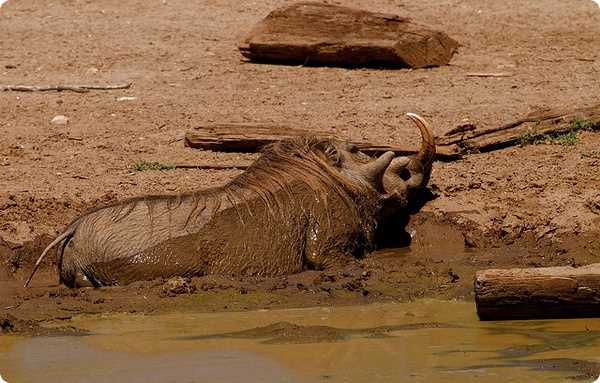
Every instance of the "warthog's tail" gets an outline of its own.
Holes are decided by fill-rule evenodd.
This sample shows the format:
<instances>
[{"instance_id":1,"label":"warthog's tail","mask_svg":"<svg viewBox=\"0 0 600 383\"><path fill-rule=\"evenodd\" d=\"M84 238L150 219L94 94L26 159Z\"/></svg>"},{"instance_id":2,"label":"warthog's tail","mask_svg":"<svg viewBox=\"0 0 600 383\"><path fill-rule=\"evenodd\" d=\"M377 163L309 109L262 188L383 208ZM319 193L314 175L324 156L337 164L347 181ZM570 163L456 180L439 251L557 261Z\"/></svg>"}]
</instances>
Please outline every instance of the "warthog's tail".
<instances>
[{"instance_id":1,"label":"warthog's tail","mask_svg":"<svg viewBox=\"0 0 600 383\"><path fill-rule=\"evenodd\" d=\"M74 234L77 225L73 224L67 228L67 230L60 235L51 243L45 248L40 256L37 260L31 273L29 277L23 287L28 287L28 286L41 263L49 250L66 239L70 237Z\"/></svg>"}]
</instances>

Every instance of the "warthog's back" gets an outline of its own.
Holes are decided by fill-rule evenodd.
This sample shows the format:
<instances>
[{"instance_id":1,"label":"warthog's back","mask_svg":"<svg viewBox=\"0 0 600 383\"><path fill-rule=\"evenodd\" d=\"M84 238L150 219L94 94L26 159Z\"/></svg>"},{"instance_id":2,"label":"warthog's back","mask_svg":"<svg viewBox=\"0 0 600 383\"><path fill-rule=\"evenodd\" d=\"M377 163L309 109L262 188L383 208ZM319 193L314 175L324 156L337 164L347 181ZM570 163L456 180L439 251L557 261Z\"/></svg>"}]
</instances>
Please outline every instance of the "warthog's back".
<instances>
[{"instance_id":1,"label":"warthog's back","mask_svg":"<svg viewBox=\"0 0 600 383\"><path fill-rule=\"evenodd\" d=\"M68 285L74 285L77 273L81 273L95 285L125 284L135 280L210 274L226 274L267 276L289 274L301 271L308 257L311 264L319 263L325 255L339 250L336 242L348 242L349 236L353 239L362 228L359 222L348 221L348 207L336 196L317 196L307 185L297 184L293 189L293 195L282 189L273 193L269 201L257 195L234 205L226 192L135 200L98 210L82 218L73 236L64 249L60 278Z\"/></svg>"}]
</instances>

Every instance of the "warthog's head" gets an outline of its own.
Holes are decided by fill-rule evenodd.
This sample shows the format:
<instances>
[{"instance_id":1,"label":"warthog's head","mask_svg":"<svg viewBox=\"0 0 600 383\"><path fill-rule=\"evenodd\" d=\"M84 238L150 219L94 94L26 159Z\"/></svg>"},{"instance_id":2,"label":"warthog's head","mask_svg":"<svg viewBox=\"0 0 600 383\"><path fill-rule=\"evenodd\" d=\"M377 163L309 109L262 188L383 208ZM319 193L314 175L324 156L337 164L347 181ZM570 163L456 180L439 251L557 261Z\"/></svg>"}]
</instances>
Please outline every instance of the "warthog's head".
<instances>
[{"instance_id":1,"label":"warthog's head","mask_svg":"<svg viewBox=\"0 0 600 383\"><path fill-rule=\"evenodd\" d=\"M321 149L327 162L339 171L341 175L353 184L360 184L374 189L390 202L402 206L407 203L416 191L425 187L429 180L436 151L434 138L425 120L414 114L407 115L415 123L421 132L422 142L420 150L416 155L408 157L404 156L396 156L393 152L389 151L382 154L377 158L373 158L360 151L356 145L332 141L326 142Z\"/></svg>"}]
</instances>

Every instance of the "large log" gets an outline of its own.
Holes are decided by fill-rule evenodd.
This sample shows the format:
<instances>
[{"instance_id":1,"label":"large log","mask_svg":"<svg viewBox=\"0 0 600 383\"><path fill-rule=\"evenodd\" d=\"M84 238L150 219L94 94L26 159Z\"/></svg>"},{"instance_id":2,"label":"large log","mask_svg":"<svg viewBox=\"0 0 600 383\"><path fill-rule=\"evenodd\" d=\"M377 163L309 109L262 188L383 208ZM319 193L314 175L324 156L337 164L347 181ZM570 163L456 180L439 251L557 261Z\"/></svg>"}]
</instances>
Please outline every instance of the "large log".
<instances>
[{"instance_id":1,"label":"large log","mask_svg":"<svg viewBox=\"0 0 600 383\"><path fill-rule=\"evenodd\" d=\"M475 298L478 316L482 320L550 318L595 317L600 316L600 263L579 267L557 267L518 269L491 269L478 272L475 278Z\"/></svg>"},{"instance_id":2,"label":"large log","mask_svg":"<svg viewBox=\"0 0 600 383\"><path fill-rule=\"evenodd\" d=\"M264 146L285 139L298 136L310 135L327 138L342 139L334 133L320 130L311 130L288 127L280 124L238 123L230 123L228 124L214 124L202 126L186 133L184 141L185 146L207 150L226 152L258 152ZM378 145L361 141L351 141L362 151L371 155L377 155L391 150L398 155L412 155L418 151L418 146L411 147L399 145ZM446 161L457 159L461 155L450 148L438 148L435 159Z\"/></svg>"},{"instance_id":3,"label":"large log","mask_svg":"<svg viewBox=\"0 0 600 383\"><path fill-rule=\"evenodd\" d=\"M301 2L274 10L251 31L248 38L239 46L242 55L253 61L292 64L343 66L357 67L376 66L421 68L443 65L447 65L458 47L458 43L444 33L413 22L408 18L391 14L375 13L329 4L314 2Z\"/></svg>"}]
</instances>

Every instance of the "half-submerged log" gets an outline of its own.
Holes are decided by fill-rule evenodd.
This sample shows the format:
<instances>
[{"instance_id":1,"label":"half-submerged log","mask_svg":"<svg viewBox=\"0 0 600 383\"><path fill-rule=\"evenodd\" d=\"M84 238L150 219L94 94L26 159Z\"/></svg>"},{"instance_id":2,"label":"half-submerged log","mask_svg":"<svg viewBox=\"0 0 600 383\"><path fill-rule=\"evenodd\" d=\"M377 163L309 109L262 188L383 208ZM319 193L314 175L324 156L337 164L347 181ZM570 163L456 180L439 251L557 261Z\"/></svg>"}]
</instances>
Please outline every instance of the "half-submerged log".
<instances>
[{"instance_id":1,"label":"half-submerged log","mask_svg":"<svg viewBox=\"0 0 600 383\"><path fill-rule=\"evenodd\" d=\"M326 138L333 138L342 139L334 133L320 130L311 130L287 127L283 125L273 124L247 123L231 123L227 124L215 124L203 126L191 131L185 132L184 145L193 148L225 152L244 152L251 153L260 151L263 146L288 138L308 135ZM361 141L351 141L362 151L371 155L377 155L391 150L398 155L411 155L418 152L418 145L413 146L389 145L378 145ZM460 154L451 148L437 148L436 159L446 161L458 158Z\"/></svg>"},{"instance_id":2,"label":"half-submerged log","mask_svg":"<svg viewBox=\"0 0 600 383\"><path fill-rule=\"evenodd\" d=\"M556 267L500 270L496 269L485 270L477 273L475 279L475 298L478 316L482 320L553 318L600 317L600 263L579 267Z\"/></svg>"},{"instance_id":3,"label":"half-submerged log","mask_svg":"<svg viewBox=\"0 0 600 383\"><path fill-rule=\"evenodd\" d=\"M252 61L288 64L319 65L353 67L371 67L375 66L420 68L447 65L458 47L458 43L444 33L413 22L408 18L390 14L376 13L329 4L314 2L301 2L274 10L251 31L249 37L238 47L243 55Z\"/></svg>"}]
</instances>

